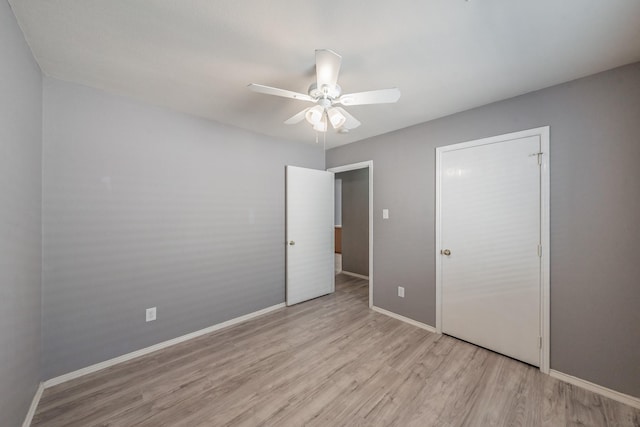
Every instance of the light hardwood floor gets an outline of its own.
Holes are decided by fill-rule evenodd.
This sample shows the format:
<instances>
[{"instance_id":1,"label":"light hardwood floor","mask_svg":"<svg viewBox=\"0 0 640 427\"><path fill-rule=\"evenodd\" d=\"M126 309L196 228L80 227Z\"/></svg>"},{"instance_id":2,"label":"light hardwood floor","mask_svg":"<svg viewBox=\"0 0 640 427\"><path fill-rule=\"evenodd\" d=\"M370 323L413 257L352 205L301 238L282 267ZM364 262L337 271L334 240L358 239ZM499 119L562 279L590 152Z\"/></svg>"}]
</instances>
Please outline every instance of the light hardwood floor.
<instances>
[{"instance_id":1,"label":"light hardwood floor","mask_svg":"<svg viewBox=\"0 0 640 427\"><path fill-rule=\"evenodd\" d=\"M640 411L546 376L535 368L450 337L431 333L369 310L367 306L367 281L338 274L335 294L280 310L264 316L130 361L45 390L34 419L33 426L430 426L640 426Z\"/></svg>"}]
</instances>

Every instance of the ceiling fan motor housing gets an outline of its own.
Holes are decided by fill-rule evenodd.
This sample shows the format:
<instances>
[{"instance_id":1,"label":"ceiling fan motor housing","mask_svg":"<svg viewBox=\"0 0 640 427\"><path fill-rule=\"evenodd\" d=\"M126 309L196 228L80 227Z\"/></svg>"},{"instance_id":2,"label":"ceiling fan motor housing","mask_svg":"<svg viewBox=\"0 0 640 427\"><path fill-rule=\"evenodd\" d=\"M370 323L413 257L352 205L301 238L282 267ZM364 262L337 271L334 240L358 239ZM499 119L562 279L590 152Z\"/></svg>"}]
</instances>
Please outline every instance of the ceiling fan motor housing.
<instances>
[{"instance_id":1,"label":"ceiling fan motor housing","mask_svg":"<svg viewBox=\"0 0 640 427\"><path fill-rule=\"evenodd\" d=\"M331 100L337 99L341 94L342 91L340 86L336 84L337 85L332 86L328 85L324 85L319 88L316 82L309 86L308 93L312 98L319 99L327 98Z\"/></svg>"}]
</instances>

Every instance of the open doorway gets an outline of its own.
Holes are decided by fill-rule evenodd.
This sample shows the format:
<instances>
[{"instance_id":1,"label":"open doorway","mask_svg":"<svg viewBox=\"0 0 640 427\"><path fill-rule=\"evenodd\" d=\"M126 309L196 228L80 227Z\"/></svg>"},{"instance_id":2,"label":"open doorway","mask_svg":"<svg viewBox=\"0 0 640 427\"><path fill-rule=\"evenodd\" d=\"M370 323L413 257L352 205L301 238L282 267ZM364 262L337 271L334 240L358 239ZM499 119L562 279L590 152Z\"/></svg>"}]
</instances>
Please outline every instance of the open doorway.
<instances>
[{"instance_id":1,"label":"open doorway","mask_svg":"<svg viewBox=\"0 0 640 427\"><path fill-rule=\"evenodd\" d=\"M336 288L342 285L347 290L361 293L366 292L365 299L371 308L373 304L373 220L372 216L373 208L373 183L372 176L373 162L369 161L327 169L335 174L335 226Z\"/></svg>"}]
</instances>

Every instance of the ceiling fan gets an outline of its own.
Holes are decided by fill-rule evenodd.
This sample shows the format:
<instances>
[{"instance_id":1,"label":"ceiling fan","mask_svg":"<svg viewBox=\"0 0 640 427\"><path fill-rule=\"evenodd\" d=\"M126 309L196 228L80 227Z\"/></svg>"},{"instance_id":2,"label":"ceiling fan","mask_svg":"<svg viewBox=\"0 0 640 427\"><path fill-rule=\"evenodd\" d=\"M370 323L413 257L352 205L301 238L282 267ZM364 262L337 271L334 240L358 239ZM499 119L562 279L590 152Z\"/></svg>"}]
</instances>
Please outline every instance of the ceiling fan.
<instances>
[{"instance_id":1,"label":"ceiling fan","mask_svg":"<svg viewBox=\"0 0 640 427\"><path fill-rule=\"evenodd\" d=\"M346 94L342 94L342 89L337 83L342 57L333 51L326 49L319 49L315 51L316 67L316 82L310 85L307 94L300 93L253 83L248 85L249 89L259 93L312 102L317 105L305 109L283 122L289 125L298 123L305 119L312 125L314 130L321 132L327 132L329 122L333 128L339 132L344 133L361 125L359 121L339 105L345 106L370 104L391 103L397 102L401 94L398 88L385 89Z\"/></svg>"}]
</instances>

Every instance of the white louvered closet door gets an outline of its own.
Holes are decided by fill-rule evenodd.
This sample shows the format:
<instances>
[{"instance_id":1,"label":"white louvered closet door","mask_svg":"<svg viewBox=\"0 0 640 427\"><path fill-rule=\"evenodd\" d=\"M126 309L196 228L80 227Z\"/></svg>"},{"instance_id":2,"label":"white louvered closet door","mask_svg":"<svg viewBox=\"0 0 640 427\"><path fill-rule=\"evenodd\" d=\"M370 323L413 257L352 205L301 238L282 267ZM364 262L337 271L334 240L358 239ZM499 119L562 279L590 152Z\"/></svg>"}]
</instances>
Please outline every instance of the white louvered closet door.
<instances>
[{"instance_id":1,"label":"white louvered closet door","mask_svg":"<svg viewBox=\"0 0 640 427\"><path fill-rule=\"evenodd\" d=\"M286 166L286 304L291 305L334 292L335 287L334 264L334 173L291 166Z\"/></svg>"},{"instance_id":2,"label":"white louvered closet door","mask_svg":"<svg viewBox=\"0 0 640 427\"><path fill-rule=\"evenodd\" d=\"M442 332L534 365L540 366L539 340L541 329L540 317L541 289L541 259L538 254L541 234L540 221L540 169L536 153L540 152L540 136L533 136L444 152L441 159L441 244L444 252L441 257L442 287Z\"/></svg>"}]
</instances>

